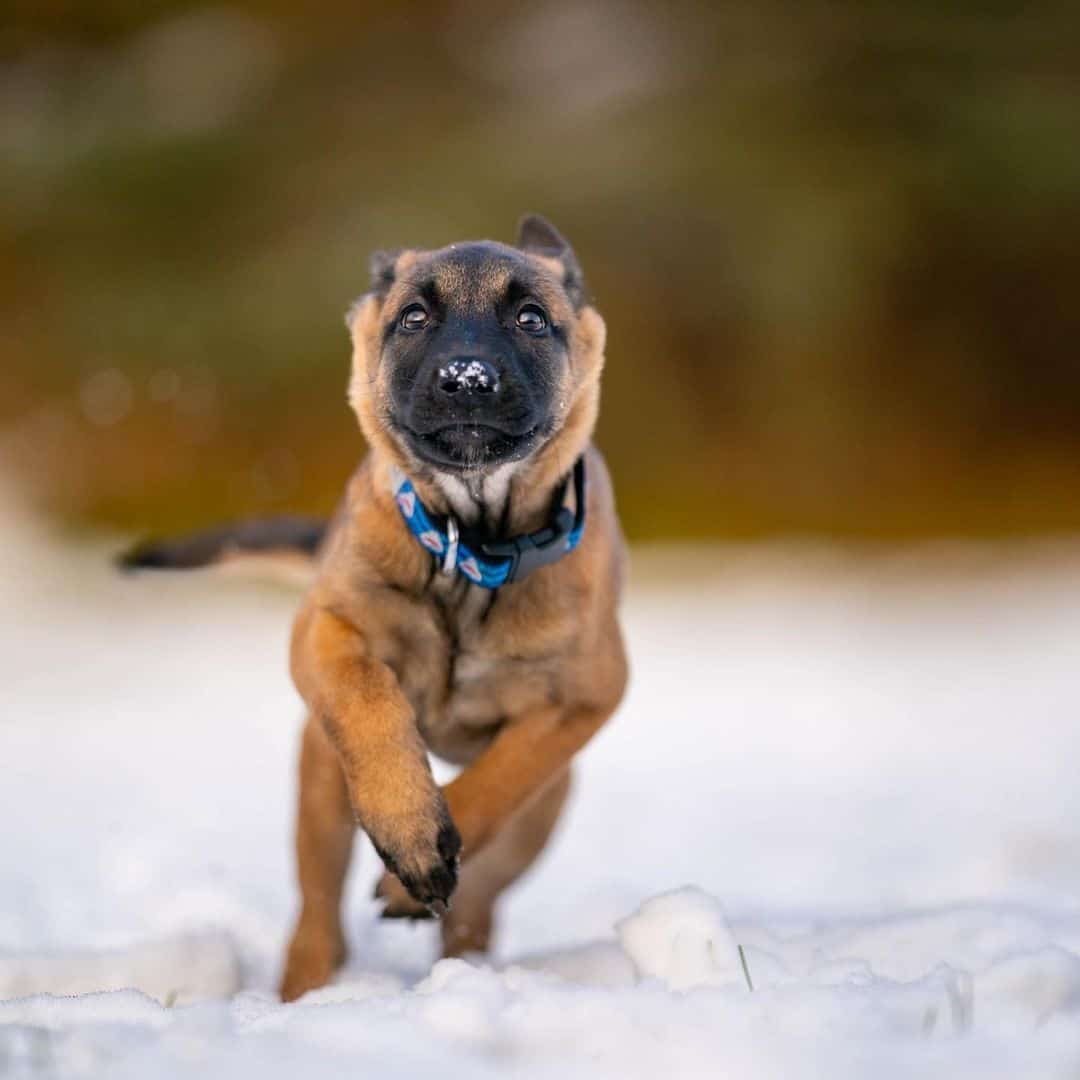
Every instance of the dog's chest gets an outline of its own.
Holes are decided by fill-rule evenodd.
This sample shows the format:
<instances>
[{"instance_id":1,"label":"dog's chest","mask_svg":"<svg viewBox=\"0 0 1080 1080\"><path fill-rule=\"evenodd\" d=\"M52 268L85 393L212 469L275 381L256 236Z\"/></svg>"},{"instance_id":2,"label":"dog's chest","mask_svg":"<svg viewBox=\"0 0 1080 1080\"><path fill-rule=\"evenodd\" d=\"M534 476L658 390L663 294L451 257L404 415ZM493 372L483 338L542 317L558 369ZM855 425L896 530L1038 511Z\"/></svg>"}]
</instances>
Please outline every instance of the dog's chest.
<instances>
[{"instance_id":1,"label":"dog's chest","mask_svg":"<svg viewBox=\"0 0 1080 1080\"><path fill-rule=\"evenodd\" d=\"M427 619L426 647L410 649L402 659L401 682L416 712L419 728L432 751L450 761L465 763L481 752L504 724L551 698L557 669L548 659L515 654L492 602L492 593L471 587L463 594L437 595Z\"/></svg>"}]
</instances>

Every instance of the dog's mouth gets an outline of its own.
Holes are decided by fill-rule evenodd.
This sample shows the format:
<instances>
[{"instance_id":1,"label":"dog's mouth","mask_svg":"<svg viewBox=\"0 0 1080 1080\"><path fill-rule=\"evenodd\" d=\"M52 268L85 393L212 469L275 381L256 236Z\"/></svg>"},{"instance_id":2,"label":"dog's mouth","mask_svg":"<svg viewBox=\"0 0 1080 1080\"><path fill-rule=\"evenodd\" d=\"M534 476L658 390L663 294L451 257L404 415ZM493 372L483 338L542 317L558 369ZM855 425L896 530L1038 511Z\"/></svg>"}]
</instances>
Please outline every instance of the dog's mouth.
<instances>
[{"instance_id":1,"label":"dog's mouth","mask_svg":"<svg viewBox=\"0 0 1080 1080\"><path fill-rule=\"evenodd\" d=\"M542 425L537 425L522 433L513 433L488 425L476 423L456 423L440 427L430 432L419 432L408 427L403 428L411 449L422 460L434 466L460 471L475 470L523 458L531 451L541 433Z\"/></svg>"}]
</instances>

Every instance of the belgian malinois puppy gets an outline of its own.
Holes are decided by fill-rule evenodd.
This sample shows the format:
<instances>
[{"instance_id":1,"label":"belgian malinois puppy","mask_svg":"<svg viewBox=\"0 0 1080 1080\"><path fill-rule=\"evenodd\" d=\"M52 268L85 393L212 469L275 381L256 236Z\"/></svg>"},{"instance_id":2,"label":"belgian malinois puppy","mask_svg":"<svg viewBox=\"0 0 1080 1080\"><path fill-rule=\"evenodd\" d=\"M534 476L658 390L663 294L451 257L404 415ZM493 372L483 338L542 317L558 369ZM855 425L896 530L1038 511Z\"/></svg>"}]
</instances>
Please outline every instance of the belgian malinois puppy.
<instances>
[{"instance_id":1,"label":"belgian malinois puppy","mask_svg":"<svg viewBox=\"0 0 1080 1080\"><path fill-rule=\"evenodd\" d=\"M342 507L326 530L301 522L267 523L139 549L126 560L133 566L203 565L238 549L298 548L315 555L317 577L296 620L291 649L291 674L310 712L302 742L297 852L302 904L280 986L287 1001L327 982L346 955L339 907L357 824L368 834L387 868L377 890L389 917L440 916L444 956L487 949L496 899L543 850L568 795L572 758L615 710L628 673L616 612L625 558L609 477L593 439L604 350L605 324L587 299L582 274L571 248L547 221L532 215L522 222L516 247L483 241L374 255L372 287L348 312L354 359L348 396L371 451L350 481ZM442 789L433 780L427 751L464 768Z\"/></svg>"}]
</instances>

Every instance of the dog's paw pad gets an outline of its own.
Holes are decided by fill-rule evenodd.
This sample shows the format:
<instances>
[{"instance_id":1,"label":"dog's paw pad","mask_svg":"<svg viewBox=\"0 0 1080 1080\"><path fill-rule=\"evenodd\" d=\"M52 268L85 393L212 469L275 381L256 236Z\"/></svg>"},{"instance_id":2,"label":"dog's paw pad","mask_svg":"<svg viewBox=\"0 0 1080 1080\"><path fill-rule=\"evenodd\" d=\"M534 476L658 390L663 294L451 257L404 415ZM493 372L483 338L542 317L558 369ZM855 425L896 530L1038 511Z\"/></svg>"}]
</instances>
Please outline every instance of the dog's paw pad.
<instances>
[{"instance_id":1,"label":"dog's paw pad","mask_svg":"<svg viewBox=\"0 0 1080 1080\"><path fill-rule=\"evenodd\" d=\"M428 908L413 898L397 878L389 872L385 872L373 891L374 898L384 902L378 916L385 919L399 919L422 920L430 919L432 915Z\"/></svg>"}]
</instances>

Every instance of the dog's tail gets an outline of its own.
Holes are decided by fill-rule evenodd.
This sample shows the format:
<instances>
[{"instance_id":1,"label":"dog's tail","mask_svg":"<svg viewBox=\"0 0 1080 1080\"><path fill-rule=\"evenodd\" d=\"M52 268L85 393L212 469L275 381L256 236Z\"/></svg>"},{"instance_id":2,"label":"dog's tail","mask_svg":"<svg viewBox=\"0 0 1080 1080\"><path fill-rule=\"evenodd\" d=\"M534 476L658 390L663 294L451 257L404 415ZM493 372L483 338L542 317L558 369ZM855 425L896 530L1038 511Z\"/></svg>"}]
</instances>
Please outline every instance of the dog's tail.
<instances>
[{"instance_id":1,"label":"dog's tail","mask_svg":"<svg viewBox=\"0 0 1080 1080\"><path fill-rule=\"evenodd\" d=\"M313 563L329 527L327 520L290 516L259 519L222 526L177 537L145 541L119 556L116 561L119 568L126 571L196 569L236 561Z\"/></svg>"}]
</instances>

